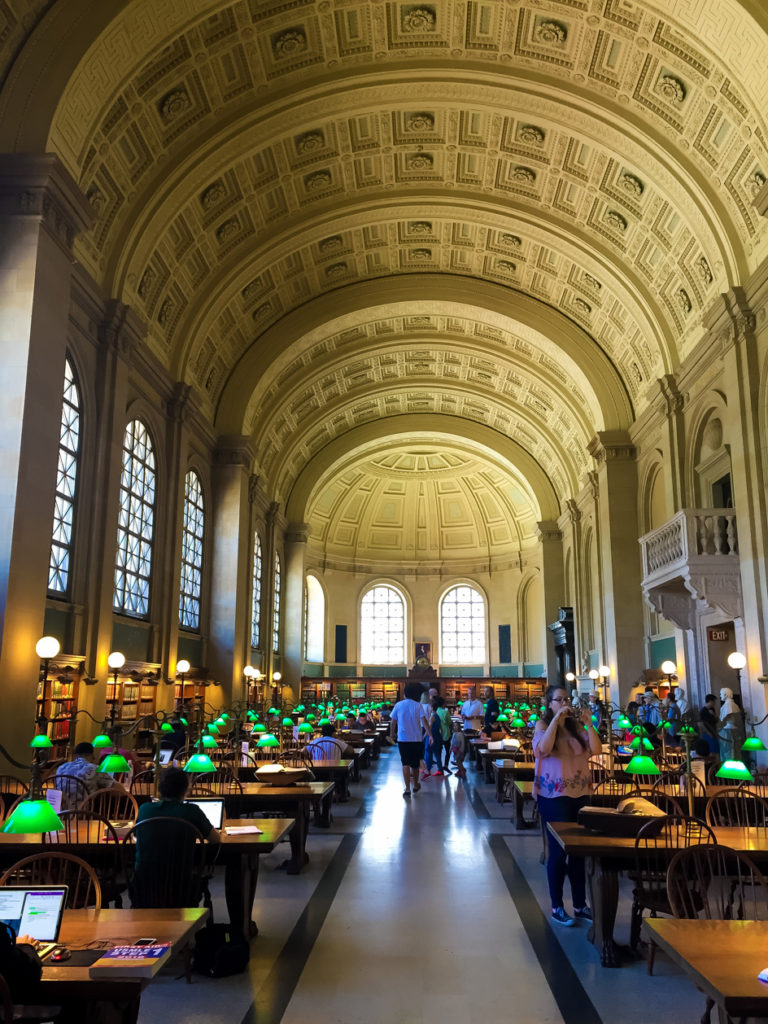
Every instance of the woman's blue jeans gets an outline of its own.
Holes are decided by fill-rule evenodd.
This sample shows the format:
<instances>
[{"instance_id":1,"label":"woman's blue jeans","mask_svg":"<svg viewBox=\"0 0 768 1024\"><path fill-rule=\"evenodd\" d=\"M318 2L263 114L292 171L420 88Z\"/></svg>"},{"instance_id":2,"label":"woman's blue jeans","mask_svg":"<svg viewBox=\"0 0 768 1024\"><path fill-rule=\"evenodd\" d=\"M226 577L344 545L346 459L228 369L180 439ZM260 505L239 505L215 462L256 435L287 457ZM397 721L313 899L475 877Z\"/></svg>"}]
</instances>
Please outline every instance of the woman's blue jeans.
<instances>
[{"instance_id":1,"label":"woman's blue jeans","mask_svg":"<svg viewBox=\"0 0 768 1024\"><path fill-rule=\"evenodd\" d=\"M585 863L582 857L567 856L553 835L547 829L548 853L546 868L552 908L556 909L563 906L563 891L566 874L570 881L573 907L579 909L586 905ZM590 801L587 796L577 798L564 796L549 798L540 796L537 801L540 819L545 828L547 822L576 822L578 810Z\"/></svg>"}]
</instances>

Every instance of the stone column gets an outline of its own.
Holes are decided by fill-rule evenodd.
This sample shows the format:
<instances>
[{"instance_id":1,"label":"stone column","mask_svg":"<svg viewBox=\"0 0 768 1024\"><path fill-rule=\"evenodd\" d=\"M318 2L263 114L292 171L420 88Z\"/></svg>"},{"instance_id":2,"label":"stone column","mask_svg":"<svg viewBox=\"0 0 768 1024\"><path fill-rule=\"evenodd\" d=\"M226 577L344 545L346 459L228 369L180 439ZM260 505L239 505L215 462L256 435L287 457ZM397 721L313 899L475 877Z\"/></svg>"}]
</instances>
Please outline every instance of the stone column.
<instances>
[{"instance_id":1,"label":"stone column","mask_svg":"<svg viewBox=\"0 0 768 1024\"><path fill-rule=\"evenodd\" d=\"M644 664L643 639L643 614L641 584L642 567L638 542L637 491L637 467L634 447L624 432L600 432L589 445L590 452L597 461L598 507L601 574L597 584L601 589L601 603L604 621L604 648L602 655L611 670L611 698L620 702L625 700L633 682L639 678Z\"/></svg>"},{"instance_id":2,"label":"stone column","mask_svg":"<svg viewBox=\"0 0 768 1024\"><path fill-rule=\"evenodd\" d=\"M549 625L557 620L560 606L564 603L565 588L564 582L563 548L562 535L556 522L537 522L537 534L541 545L542 557L542 571L545 623ZM556 657L554 651L554 637L547 628L547 681L550 686L559 682Z\"/></svg>"},{"instance_id":3,"label":"stone column","mask_svg":"<svg viewBox=\"0 0 768 1024\"><path fill-rule=\"evenodd\" d=\"M248 600L249 586L249 474L254 457L247 437L228 437L221 439L214 459L212 528L213 536L209 661L212 678L222 683L222 703L228 704L245 696L242 675L249 639L248 626L249 616Z\"/></svg>"},{"instance_id":4,"label":"stone column","mask_svg":"<svg viewBox=\"0 0 768 1024\"><path fill-rule=\"evenodd\" d=\"M75 235L91 225L91 208L68 173L54 155L32 156L6 154L0 157L0 379L3 391L0 406L0 674L3 696L0 739L13 756L29 759L28 745L34 728L36 689L40 664L34 648L43 630L50 553L74 246Z\"/></svg>"},{"instance_id":5,"label":"stone column","mask_svg":"<svg viewBox=\"0 0 768 1024\"><path fill-rule=\"evenodd\" d=\"M279 511L279 503L271 502L268 507L266 517L263 556L262 642L264 646L265 684L265 699L272 701L272 680L275 666L274 607L275 585L275 565L277 518ZM276 645L279 647L279 637ZM282 596L284 602L284 592Z\"/></svg>"},{"instance_id":6,"label":"stone column","mask_svg":"<svg viewBox=\"0 0 768 1024\"><path fill-rule=\"evenodd\" d=\"M666 438L668 449L668 461L669 473L667 477L670 490L668 497L668 508L674 512L689 505L685 471L685 439L684 398L673 375L665 375L658 382L664 405L664 412L666 420Z\"/></svg>"},{"instance_id":7,"label":"stone column","mask_svg":"<svg viewBox=\"0 0 768 1024\"><path fill-rule=\"evenodd\" d=\"M289 524L284 537L285 568L284 572L285 584L284 588L283 627L283 685L291 688L292 694L286 691L284 695L287 700L298 700L301 690L301 678L303 670L304 640L304 596L305 574L305 553L310 530L308 523Z\"/></svg>"}]
</instances>

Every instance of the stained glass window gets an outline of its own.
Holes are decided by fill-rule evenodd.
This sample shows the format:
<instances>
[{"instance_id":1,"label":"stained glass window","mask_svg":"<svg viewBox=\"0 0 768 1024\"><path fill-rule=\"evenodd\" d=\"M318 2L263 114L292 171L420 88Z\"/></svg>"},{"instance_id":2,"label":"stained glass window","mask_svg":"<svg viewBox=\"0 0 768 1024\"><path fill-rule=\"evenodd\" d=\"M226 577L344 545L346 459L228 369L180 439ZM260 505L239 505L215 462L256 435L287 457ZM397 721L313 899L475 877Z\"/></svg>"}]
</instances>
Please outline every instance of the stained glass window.
<instances>
[{"instance_id":1,"label":"stained glass window","mask_svg":"<svg viewBox=\"0 0 768 1024\"><path fill-rule=\"evenodd\" d=\"M274 592L273 615L273 652L279 652L280 634L281 587L281 565L279 555L275 554Z\"/></svg>"},{"instance_id":2,"label":"stained glass window","mask_svg":"<svg viewBox=\"0 0 768 1024\"><path fill-rule=\"evenodd\" d=\"M115 611L138 617L147 617L149 612L149 598L156 489L156 465L153 447L148 431L141 421L135 419L127 426L123 446L114 594L113 607Z\"/></svg>"},{"instance_id":3,"label":"stained glass window","mask_svg":"<svg viewBox=\"0 0 768 1024\"><path fill-rule=\"evenodd\" d=\"M254 539L252 585L251 646L255 649L260 649L261 643L261 608L263 567L262 556L262 547L259 535L256 533Z\"/></svg>"},{"instance_id":4,"label":"stained glass window","mask_svg":"<svg viewBox=\"0 0 768 1024\"><path fill-rule=\"evenodd\" d=\"M388 585L376 585L364 595L361 605L361 661L367 664L403 664L405 660L405 603L401 594L394 588Z\"/></svg>"},{"instance_id":5,"label":"stained glass window","mask_svg":"<svg viewBox=\"0 0 768 1024\"><path fill-rule=\"evenodd\" d=\"M80 395L70 360L66 360L65 365L63 403L59 444L52 538L49 566L48 591L65 595L69 592L73 536L74 512L80 444Z\"/></svg>"},{"instance_id":6,"label":"stained glass window","mask_svg":"<svg viewBox=\"0 0 768 1024\"><path fill-rule=\"evenodd\" d=\"M182 540L182 551L179 608L179 625L183 628L191 630L200 630L200 614L204 529L204 505L202 489L199 477L193 470L186 474Z\"/></svg>"},{"instance_id":7,"label":"stained glass window","mask_svg":"<svg viewBox=\"0 0 768 1024\"><path fill-rule=\"evenodd\" d=\"M466 585L459 585L448 590L442 600L440 608L440 661L444 664L483 664L486 658L486 620L485 603L481 594L473 587Z\"/></svg>"}]
</instances>

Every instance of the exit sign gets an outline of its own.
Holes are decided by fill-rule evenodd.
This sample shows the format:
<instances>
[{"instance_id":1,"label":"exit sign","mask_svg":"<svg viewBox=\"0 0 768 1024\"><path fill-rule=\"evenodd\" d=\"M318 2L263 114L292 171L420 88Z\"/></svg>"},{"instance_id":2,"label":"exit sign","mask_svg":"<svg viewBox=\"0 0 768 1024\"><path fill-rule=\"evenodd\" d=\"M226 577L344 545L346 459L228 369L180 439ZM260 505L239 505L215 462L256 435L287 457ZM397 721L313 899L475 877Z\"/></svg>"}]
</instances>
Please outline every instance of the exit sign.
<instances>
[{"instance_id":1,"label":"exit sign","mask_svg":"<svg viewBox=\"0 0 768 1024\"><path fill-rule=\"evenodd\" d=\"M707 631L708 635L708 641L713 642L727 642L730 638L730 633L728 629L709 628Z\"/></svg>"}]
</instances>

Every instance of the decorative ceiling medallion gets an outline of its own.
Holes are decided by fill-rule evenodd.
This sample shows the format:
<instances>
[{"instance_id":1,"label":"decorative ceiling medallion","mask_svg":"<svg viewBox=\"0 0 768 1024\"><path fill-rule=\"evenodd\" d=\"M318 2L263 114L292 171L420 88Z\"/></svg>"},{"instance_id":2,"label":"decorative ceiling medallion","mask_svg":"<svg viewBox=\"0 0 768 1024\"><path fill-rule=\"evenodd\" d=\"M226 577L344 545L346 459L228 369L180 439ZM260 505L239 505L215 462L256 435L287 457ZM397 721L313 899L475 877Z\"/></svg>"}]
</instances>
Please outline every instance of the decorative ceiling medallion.
<instances>
[{"instance_id":1,"label":"decorative ceiling medallion","mask_svg":"<svg viewBox=\"0 0 768 1024\"><path fill-rule=\"evenodd\" d=\"M98 216L104 207L106 200L103 194L96 185L92 185L88 190L86 194L87 200Z\"/></svg>"},{"instance_id":2,"label":"decorative ceiling medallion","mask_svg":"<svg viewBox=\"0 0 768 1024\"><path fill-rule=\"evenodd\" d=\"M305 189L309 192L314 192L329 188L332 182L332 177L330 172L326 170L322 170L313 173L304 177L304 183Z\"/></svg>"},{"instance_id":3,"label":"decorative ceiling medallion","mask_svg":"<svg viewBox=\"0 0 768 1024\"><path fill-rule=\"evenodd\" d=\"M348 272L348 264L345 262L338 262L328 266L325 271L326 278L337 278L346 275Z\"/></svg>"},{"instance_id":4,"label":"decorative ceiling medallion","mask_svg":"<svg viewBox=\"0 0 768 1024\"><path fill-rule=\"evenodd\" d=\"M160 308L157 319L161 327L166 327L170 321L174 310L174 301L169 297L165 299Z\"/></svg>"},{"instance_id":5,"label":"decorative ceiling medallion","mask_svg":"<svg viewBox=\"0 0 768 1024\"><path fill-rule=\"evenodd\" d=\"M418 132L425 131L433 131L435 124L435 118L433 114L426 112L415 112L408 115L406 119L406 128L410 131L414 131Z\"/></svg>"},{"instance_id":6,"label":"decorative ceiling medallion","mask_svg":"<svg viewBox=\"0 0 768 1024\"><path fill-rule=\"evenodd\" d=\"M342 248L343 242L341 236L335 235L324 238L319 244L319 249L322 254L331 253Z\"/></svg>"},{"instance_id":7,"label":"decorative ceiling medallion","mask_svg":"<svg viewBox=\"0 0 768 1024\"><path fill-rule=\"evenodd\" d=\"M516 264L510 261L502 259L497 261L497 266L502 270L509 273L513 273L516 272L517 268Z\"/></svg>"},{"instance_id":8,"label":"decorative ceiling medallion","mask_svg":"<svg viewBox=\"0 0 768 1024\"><path fill-rule=\"evenodd\" d=\"M430 261L432 258L432 250L427 248L418 248L410 250L410 258L415 261L422 262Z\"/></svg>"},{"instance_id":9,"label":"decorative ceiling medallion","mask_svg":"<svg viewBox=\"0 0 768 1024\"><path fill-rule=\"evenodd\" d=\"M754 196L761 190L766 182L765 176L758 168L754 173L750 182L750 188Z\"/></svg>"},{"instance_id":10,"label":"decorative ceiling medallion","mask_svg":"<svg viewBox=\"0 0 768 1024\"><path fill-rule=\"evenodd\" d=\"M433 6L404 6L401 10L401 29L405 32L417 32L434 31L436 24L436 10Z\"/></svg>"},{"instance_id":11,"label":"decorative ceiling medallion","mask_svg":"<svg viewBox=\"0 0 768 1024\"><path fill-rule=\"evenodd\" d=\"M682 288L677 291L675 298L678 306L683 314L687 316L692 311L692 305L689 294Z\"/></svg>"},{"instance_id":12,"label":"decorative ceiling medallion","mask_svg":"<svg viewBox=\"0 0 768 1024\"><path fill-rule=\"evenodd\" d=\"M580 298L576 297L574 300L574 305L576 309L584 315L588 315L592 313L592 308L587 302Z\"/></svg>"},{"instance_id":13,"label":"decorative ceiling medallion","mask_svg":"<svg viewBox=\"0 0 768 1024\"><path fill-rule=\"evenodd\" d=\"M275 57L279 59L283 59L295 56L307 50L307 39L304 29L300 27L294 27L283 32L277 35L272 37L272 47Z\"/></svg>"},{"instance_id":14,"label":"decorative ceiling medallion","mask_svg":"<svg viewBox=\"0 0 768 1024\"><path fill-rule=\"evenodd\" d=\"M602 287L601 283L595 278L591 275L586 272L582 273L582 279L583 283L595 290L599 291Z\"/></svg>"},{"instance_id":15,"label":"decorative ceiling medallion","mask_svg":"<svg viewBox=\"0 0 768 1024\"><path fill-rule=\"evenodd\" d=\"M241 294L243 299L248 302L256 298L264 290L264 286L261 276L252 281L242 290Z\"/></svg>"},{"instance_id":16,"label":"decorative ceiling medallion","mask_svg":"<svg viewBox=\"0 0 768 1024\"><path fill-rule=\"evenodd\" d=\"M204 190L200 197L200 201L203 209L207 211L211 209L221 201L226 195L226 189L222 180L218 180Z\"/></svg>"},{"instance_id":17,"label":"decorative ceiling medallion","mask_svg":"<svg viewBox=\"0 0 768 1024\"><path fill-rule=\"evenodd\" d=\"M408 170L415 170L432 169L434 165L434 159L432 155L427 153L417 153L408 155L406 162L406 166Z\"/></svg>"},{"instance_id":18,"label":"decorative ceiling medallion","mask_svg":"<svg viewBox=\"0 0 768 1024\"><path fill-rule=\"evenodd\" d=\"M164 123L168 124L172 122L185 112L191 108L192 102L185 88L178 88L166 94L159 102L158 107L161 117Z\"/></svg>"},{"instance_id":19,"label":"decorative ceiling medallion","mask_svg":"<svg viewBox=\"0 0 768 1024\"><path fill-rule=\"evenodd\" d=\"M624 191L635 198L639 198L644 193L644 185L638 178L626 171L620 178L620 185Z\"/></svg>"},{"instance_id":20,"label":"decorative ceiling medallion","mask_svg":"<svg viewBox=\"0 0 768 1024\"><path fill-rule=\"evenodd\" d=\"M139 284L138 291L139 296L143 299L146 299L150 293L154 284L156 277L156 273L152 267L147 267L143 275Z\"/></svg>"},{"instance_id":21,"label":"decorative ceiling medallion","mask_svg":"<svg viewBox=\"0 0 768 1024\"><path fill-rule=\"evenodd\" d=\"M522 166L516 166L512 173L512 178L517 181L528 184L533 184L536 180L536 173L530 168Z\"/></svg>"},{"instance_id":22,"label":"decorative ceiling medallion","mask_svg":"<svg viewBox=\"0 0 768 1024\"><path fill-rule=\"evenodd\" d=\"M614 210L610 210L606 212L605 217L606 222L613 228L618 231L624 232L627 228L627 221L620 213Z\"/></svg>"},{"instance_id":23,"label":"decorative ceiling medallion","mask_svg":"<svg viewBox=\"0 0 768 1024\"><path fill-rule=\"evenodd\" d=\"M268 301L259 306L252 314L252 319L257 322L266 318L272 311L272 303Z\"/></svg>"},{"instance_id":24,"label":"decorative ceiling medallion","mask_svg":"<svg viewBox=\"0 0 768 1024\"><path fill-rule=\"evenodd\" d=\"M536 25L533 33L533 37L536 42L551 46L561 46L565 44L568 33L567 27L561 23L550 20L541 20Z\"/></svg>"},{"instance_id":25,"label":"decorative ceiling medallion","mask_svg":"<svg viewBox=\"0 0 768 1024\"><path fill-rule=\"evenodd\" d=\"M702 256L697 261L695 265L698 273L704 284L707 285L711 284L713 280L713 276L707 260Z\"/></svg>"},{"instance_id":26,"label":"decorative ceiling medallion","mask_svg":"<svg viewBox=\"0 0 768 1024\"><path fill-rule=\"evenodd\" d=\"M531 145L541 146L544 142L545 134L542 130L537 127L530 125L522 125L518 128L517 137L518 141Z\"/></svg>"},{"instance_id":27,"label":"decorative ceiling medallion","mask_svg":"<svg viewBox=\"0 0 768 1024\"><path fill-rule=\"evenodd\" d=\"M417 221L408 223L408 232L411 234L432 234L432 223L424 221Z\"/></svg>"},{"instance_id":28,"label":"decorative ceiling medallion","mask_svg":"<svg viewBox=\"0 0 768 1024\"><path fill-rule=\"evenodd\" d=\"M662 74L659 78L656 85L656 90L664 99L676 105L681 105L685 99L687 92L686 88L682 81L674 75L668 74Z\"/></svg>"},{"instance_id":29,"label":"decorative ceiling medallion","mask_svg":"<svg viewBox=\"0 0 768 1024\"><path fill-rule=\"evenodd\" d=\"M307 132L299 136L294 140L296 149L299 154L305 154L325 147L325 138L322 130L316 130Z\"/></svg>"},{"instance_id":30,"label":"decorative ceiling medallion","mask_svg":"<svg viewBox=\"0 0 768 1024\"><path fill-rule=\"evenodd\" d=\"M231 218L222 223L216 231L216 237L220 243L224 243L232 239L240 231L240 224L236 218Z\"/></svg>"},{"instance_id":31,"label":"decorative ceiling medallion","mask_svg":"<svg viewBox=\"0 0 768 1024\"><path fill-rule=\"evenodd\" d=\"M520 237L509 233L504 233L500 236L500 240L506 247L518 250L521 248L522 244Z\"/></svg>"}]
</instances>

